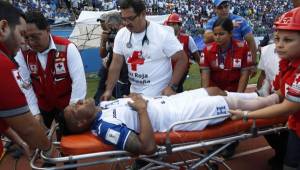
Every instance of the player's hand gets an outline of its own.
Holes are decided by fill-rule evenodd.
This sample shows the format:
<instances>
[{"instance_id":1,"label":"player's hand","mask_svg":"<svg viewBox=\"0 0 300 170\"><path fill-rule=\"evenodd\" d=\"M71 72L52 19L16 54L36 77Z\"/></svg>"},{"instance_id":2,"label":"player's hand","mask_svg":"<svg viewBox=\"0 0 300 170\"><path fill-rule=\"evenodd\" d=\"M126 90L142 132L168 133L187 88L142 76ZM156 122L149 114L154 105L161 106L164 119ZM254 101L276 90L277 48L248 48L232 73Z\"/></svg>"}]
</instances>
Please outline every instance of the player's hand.
<instances>
[{"instance_id":1,"label":"player's hand","mask_svg":"<svg viewBox=\"0 0 300 170\"><path fill-rule=\"evenodd\" d=\"M230 115L231 114L230 118L233 120L238 120L243 118L243 111L239 110L229 110Z\"/></svg>"},{"instance_id":2,"label":"player's hand","mask_svg":"<svg viewBox=\"0 0 300 170\"><path fill-rule=\"evenodd\" d=\"M105 91L101 97L100 96L100 101L107 101L111 99L112 94L113 93L107 90L105 90Z\"/></svg>"},{"instance_id":3,"label":"player's hand","mask_svg":"<svg viewBox=\"0 0 300 170\"><path fill-rule=\"evenodd\" d=\"M129 101L128 103L129 105L130 106L136 111L139 113L141 113L141 111L145 111L147 108L147 101L139 94L135 93L131 93L130 95L129 93L129 96L132 100L132 102Z\"/></svg>"},{"instance_id":4,"label":"player's hand","mask_svg":"<svg viewBox=\"0 0 300 170\"><path fill-rule=\"evenodd\" d=\"M168 86L167 87L163 89L162 94L162 95L169 96L176 94L176 92L172 90L172 88Z\"/></svg>"}]
</instances>

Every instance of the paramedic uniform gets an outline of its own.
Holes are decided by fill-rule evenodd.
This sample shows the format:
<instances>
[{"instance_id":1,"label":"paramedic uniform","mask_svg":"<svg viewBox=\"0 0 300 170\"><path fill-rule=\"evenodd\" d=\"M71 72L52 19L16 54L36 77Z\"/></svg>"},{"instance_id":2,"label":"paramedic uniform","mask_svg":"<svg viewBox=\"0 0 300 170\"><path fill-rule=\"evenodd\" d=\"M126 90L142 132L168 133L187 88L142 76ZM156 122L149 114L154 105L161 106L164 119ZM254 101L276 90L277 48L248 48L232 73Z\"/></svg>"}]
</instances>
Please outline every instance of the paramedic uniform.
<instances>
[{"instance_id":1,"label":"paramedic uniform","mask_svg":"<svg viewBox=\"0 0 300 170\"><path fill-rule=\"evenodd\" d=\"M122 56L123 56L128 67L128 72L129 80L131 83L130 92L140 93L146 96L156 96L160 95L164 88L168 86L172 76L171 57L173 55L177 52L184 49L183 48L172 31L164 26L150 21L148 27L143 32L139 33L132 33L125 27L119 30L115 38L113 52ZM146 36L149 41L145 41L142 43ZM131 44L130 46L127 44Z\"/></svg>"},{"instance_id":2,"label":"paramedic uniform","mask_svg":"<svg viewBox=\"0 0 300 170\"><path fill-rule=\"evenodd\" d=\"M29 111L24 94L22 93L21 88L27 87L25 82L20 75L17 67L16 63L9 58L9 55L13 55L4 47L4 45L0 43L0 95L0 117L7 117L19 115L25 113Z\"/></svg>"},{"instance_id":3,"label":"paramedic uniform","mask_svg":"<svg viewBox=\"0 0 300 170\"><path fill-rule=\"evenodd\" d=\"M46 126L50 127L53 117L71 103L75 103L79 100L84 99L86 94L86 83L83 65L80 54L75 45L66 39L54 36L50 36L50 41L49 48L43 52L37 53L31 50L24 52L19 52L15 58L20 66L20 73L27 81L32 82L32 88L24 92L28 101L30 109L33 115L36 115L42 113Z\"/></svg>"},{"instance_id":4,"label":"paramedic uniform","mask_svg":"<svg viewBox=\"0 0 300 170\"><path fill-rule=\"evenodd\" d=\"M217 86L223 90L232 91L237 91L238 86L241 74L241 72L246 70L250 70L253 64L252 57L247 44L245 41L240 41L232 39L230 47L223 53L222 53L220 48L216 42L211 43L205 47L204 51L201 55L200 60L200 69L203 71L210 71L210 79L209 86Z\"/></svg>"},{"instance_id":5,"label":"paramedic uniform","mask_svg":"<svg viewBox=\"0 0 300 170\"><path fill-rule=\"evenodd\" d=\"M289 62L289 61L285 59L281 59L280 63L279 64L279 73L276 77L274 83L275 90L278 86L279 87L282 94L284 94L285 98L286 99L292 102L296 102L299 103L300 101L300 68L299 70L300 64L300 59L297 59L292 62ZM298 112L290 115L288 121L288 126L290 130L288 142L286 155L285 160L285 164L292 167L299 167L300 159L300 113L298 110Z\"/></svg>"}]
</instances>

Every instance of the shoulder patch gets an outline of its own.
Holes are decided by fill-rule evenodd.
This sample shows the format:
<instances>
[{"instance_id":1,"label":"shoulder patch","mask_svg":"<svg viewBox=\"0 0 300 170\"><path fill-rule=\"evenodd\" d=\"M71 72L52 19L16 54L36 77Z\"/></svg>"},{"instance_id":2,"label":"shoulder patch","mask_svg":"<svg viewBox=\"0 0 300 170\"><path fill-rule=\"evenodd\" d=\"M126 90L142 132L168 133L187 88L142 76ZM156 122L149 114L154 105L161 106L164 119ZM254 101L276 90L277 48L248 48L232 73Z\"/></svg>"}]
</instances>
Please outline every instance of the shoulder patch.
<instances>
[{"instance_id":1,"label":"shoulder patch","mask_svg":"<svg viewBox=\"0 0 300 170\"><path fill-rule=\"evenodd\" d=\"M110 142L116 145L118 142L120 136L120 132L117 131L109 128L106 134L105 139Z\"/></svg>"}]
</instances>

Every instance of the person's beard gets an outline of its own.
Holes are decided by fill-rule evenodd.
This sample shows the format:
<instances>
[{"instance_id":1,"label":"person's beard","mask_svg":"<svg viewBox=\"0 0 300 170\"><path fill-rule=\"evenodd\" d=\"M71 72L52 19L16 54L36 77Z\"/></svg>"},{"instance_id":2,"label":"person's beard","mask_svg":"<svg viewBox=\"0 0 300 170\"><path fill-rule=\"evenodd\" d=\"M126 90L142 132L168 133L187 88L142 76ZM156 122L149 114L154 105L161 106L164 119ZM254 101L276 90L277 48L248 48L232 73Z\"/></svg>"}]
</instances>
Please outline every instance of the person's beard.
<instances>
[{"instance_id":1,"label":"person's beard","mask_svg":"<svg viewBox=\"0 0 300 170\"><path fill-rule=\"evenodd\" d=\"M18 45L16 43L17 41L13 32L14 31L11 31L9 36L8 37L5 42L6 48L10 51L12 56L10 57L13 57L17 54L19 47L15 47Z\"/></svg>"}]
</instances>

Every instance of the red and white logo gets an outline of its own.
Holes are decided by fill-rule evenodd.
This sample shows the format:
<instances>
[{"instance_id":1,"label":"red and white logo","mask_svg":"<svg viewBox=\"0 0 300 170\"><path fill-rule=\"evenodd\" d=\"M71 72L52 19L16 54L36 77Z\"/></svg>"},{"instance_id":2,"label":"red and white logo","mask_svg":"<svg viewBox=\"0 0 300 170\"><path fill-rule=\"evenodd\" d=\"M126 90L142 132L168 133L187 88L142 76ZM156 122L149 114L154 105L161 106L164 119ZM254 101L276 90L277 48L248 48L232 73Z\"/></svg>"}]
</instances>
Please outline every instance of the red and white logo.
<instances>
[{"instance_id":1,"label":"red and white logo","mask_svg":"<svg viewBox=\"0 0 300 170\"><path fill-rule=\"evenodd\" d=\"M29 67L31 72L35 74L37 73L38 69L37 65L33 64L30 64Z\"/></svg>"},{"instance_id":2,"label":"red and white logo","mask_svg":"<svg viewBox=\"0 0 300 170\"><path fill-rule=\"evenodd\" d=\"M241 66L241 59L234 59L233 62L233 67L238 68L242 67Z\"/></svg>"},{"instance_id":3,"label":"red and white logo","mask_svg":"<svg viewBox=\"0 0 300 170\"><path fill-rule=\"evenodd\" d=\"M55 73L58 74L62 74L66 73L66 70L63 62L57 62L59 63L55 63Z\"/></svg>"},{"instance_id":4,"label":"red and white logo","mask_svg":"<svg viewBox=\"0 0 300 170\"><path fill-rule=\"evenodd\" d=\"M133 71L137 71L137 67L138 65L142 65L144 64L144 60L145 60L142 56L142 52L140 51L133 51L133 52L132 56L128 58L127 62L131 65L131 70Z\"/></svg>"}]
</instances>

